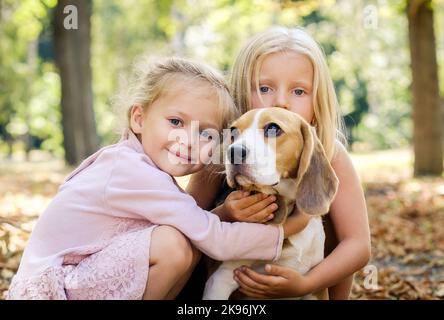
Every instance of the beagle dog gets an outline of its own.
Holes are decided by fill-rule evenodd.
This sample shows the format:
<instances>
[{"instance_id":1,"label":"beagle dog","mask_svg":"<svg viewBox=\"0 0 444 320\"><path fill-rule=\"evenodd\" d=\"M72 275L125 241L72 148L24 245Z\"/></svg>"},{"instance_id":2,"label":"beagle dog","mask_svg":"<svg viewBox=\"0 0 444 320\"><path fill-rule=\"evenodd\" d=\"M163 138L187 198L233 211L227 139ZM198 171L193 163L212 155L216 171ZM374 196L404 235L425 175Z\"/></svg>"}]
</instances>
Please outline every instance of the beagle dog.
<instances>
[{"instance_id":1,"label":"beagle dog","mask_svg":"<svg viewBox=\"0 0 444 320\"><path fill-rule=\"evenodd\" d=\"M323 148L314 128L297 114L281 108L251 109L232 124L230 141L226 143L225 164L228 185L233 188L276 195L279 208L275 213L275 217L268 224L282 224L295 208L312 216L305 228L300 232L284 240L281 257L276 264L293 268L303 275L324 259L324 244L325 236L321 216L327 213L337 191L338 180L326 156ZM265 261L243 260L241 261L227 261L222 263L206 282L203 300L225 300L239 287L233 277L233 271L243 265L248 265L258 272L264 273ZM306 299L328 299L327 289L318 293L304 297Z\"/></svg>"}]
</instances>

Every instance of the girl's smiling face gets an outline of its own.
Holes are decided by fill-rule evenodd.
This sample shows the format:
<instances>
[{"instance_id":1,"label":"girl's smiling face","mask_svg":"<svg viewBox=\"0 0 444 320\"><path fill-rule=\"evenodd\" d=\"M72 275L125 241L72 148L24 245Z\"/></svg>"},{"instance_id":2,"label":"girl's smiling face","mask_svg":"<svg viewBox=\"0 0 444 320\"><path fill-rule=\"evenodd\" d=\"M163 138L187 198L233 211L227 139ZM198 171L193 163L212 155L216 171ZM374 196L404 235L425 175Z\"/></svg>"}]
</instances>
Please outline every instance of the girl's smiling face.
<instances>
[{"instance_id":1,"label":"girl's smiling face","mask_svg":"<svg viewBox=\"0 0 444 320\"><path fill-rule=\"evenodd\" d=\"M170 90L157 99L144 111L140 105L134 105L131 114L131 127L134 133L138 134L145 152L159 169L173 176L182 176L199 171L209 160L216 142L214 138L220 129L220 113L217 96L210 90L186 90L184 85L180 90Z\"/></svg>"},{"instance_id":2,"label":"girl's smiling face","mask_svg":"<svg viewBox=\"0 0 444 320\"><path fill-rule=\"evenodd\" d=\"M252 79L252 96L251 98L252 108L279 107L287 109L300 115L309 123L312 121L314 115L312 90L313 82L313 67L311 61L305 55L292 51L287 51L268 54L263 60L259 72L259 87L256 87L256 79Z\"/></svg>"}]
</instances>

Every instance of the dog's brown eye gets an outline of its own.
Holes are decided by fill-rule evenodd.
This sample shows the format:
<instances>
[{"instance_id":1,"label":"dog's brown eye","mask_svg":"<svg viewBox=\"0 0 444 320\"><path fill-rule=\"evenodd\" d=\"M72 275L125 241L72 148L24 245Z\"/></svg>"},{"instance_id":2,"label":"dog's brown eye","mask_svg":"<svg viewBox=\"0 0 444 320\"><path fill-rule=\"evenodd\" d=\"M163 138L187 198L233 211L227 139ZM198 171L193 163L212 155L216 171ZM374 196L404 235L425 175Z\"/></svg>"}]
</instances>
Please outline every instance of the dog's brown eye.
<instances>
[{"instance_id":1,"label":"dog's brown eye","mask_svg":"<svg viewBox=\"0 0 444 320\"><path fill-rule=\"evenodd\" d=\"M282 134L283 131L282 130L278 124L274 123L270 123L264 126L264 136L267 137L276 137Z\"/></svg>"},{"instance_id":2,"label":"dog's brown eye","mask_svg":"<svg viewBox=\"0 0 444 320\"><path fill-rule=\"evenodd\" d=\"M239 135L239 129L238 129L235 127L231 127L230 129L230 133L231 143L233 143Z\"/></svg>"}]
</instances>

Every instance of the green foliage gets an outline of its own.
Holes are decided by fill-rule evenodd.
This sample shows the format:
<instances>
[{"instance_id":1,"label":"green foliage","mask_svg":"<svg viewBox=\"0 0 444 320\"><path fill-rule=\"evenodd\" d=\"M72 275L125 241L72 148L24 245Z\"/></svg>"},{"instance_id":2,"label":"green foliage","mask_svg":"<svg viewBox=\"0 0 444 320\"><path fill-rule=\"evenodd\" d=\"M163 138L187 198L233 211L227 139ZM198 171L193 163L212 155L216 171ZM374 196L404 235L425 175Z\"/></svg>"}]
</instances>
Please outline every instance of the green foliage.
<instances>
[{"instance_id":1,"label":"green foliage","mask_svg":"<svg viewBox=\"0 0 444 320\"><path fill-rule=\"evenodd\" d=\"M352 116L353 120L346 117L346 121L354 123L354 126L350 126L355 149L368 151L370 150L403 147L411 143L410 84L411 80L407 22L404 12L399 12L399 7L404 0L397 0L380 6L377 1L340 1L331 6L321 6L320 10L329 21L319 23L312 27L316 37L322 44L332 42L335 49L328 57L329 67L336 84L339 101L343 114ZM369 8L375 9L377 14L374 23L369 23Z\"/></svg>"},{"instance_id":2,"label":"green foliage","mask_svg":"<svg viewBox=\"0 0 444 320\"><path fill-rule=\"evenodd\" d=\"M361 150L401 147L411 144L410 63L405 5L407 0L385 1L342 1L322 0L318 1L228 0L202 1L180 0L157 1L147 0L93 0L92 31L92 58L94 105L98 131L104 145L116 141L117 122L125 117L124 111L111 104L116 93L124 90L135 59L144 54L157 56L172 55L183 55L207 62L228 74L238 50L248 37L275 24L292 27L304 26L324 48L343 114L348 116L354 149ZM2 0L0 27L0 140L20 139L27 135L43 141L40 147L59 155L63 153L60 119L60 82L51 53L52 37L50 20L56 0L26 0L22 1ZM443 41L444 1L434 1L438 63L441 67L444 62ZM375 7L377 23L371 27L366 26L367 10ZM440 82L440 90L444 92L444 81ZM442 80L444 68L440 67L439 72Z\"/></svg>"},{"instance_id":3,"label":"green foliage","mask_svg":"<svg viewBox=\"0 0 444 320\"><path fill-rule=\"evenodd\" d=\"M37 39L40 33L49 22L48 10L55 5L55 1L44 1L26 0L21 2L11 1L3 1L0 25L1 34L0 47L0 140L31 139L38 142L43 141L42 148L59 154L63 151L61 147L62 136L60 131L59 100L59 80L53 66L40 63L37 53Z\"/></svg>"}]
</instances>

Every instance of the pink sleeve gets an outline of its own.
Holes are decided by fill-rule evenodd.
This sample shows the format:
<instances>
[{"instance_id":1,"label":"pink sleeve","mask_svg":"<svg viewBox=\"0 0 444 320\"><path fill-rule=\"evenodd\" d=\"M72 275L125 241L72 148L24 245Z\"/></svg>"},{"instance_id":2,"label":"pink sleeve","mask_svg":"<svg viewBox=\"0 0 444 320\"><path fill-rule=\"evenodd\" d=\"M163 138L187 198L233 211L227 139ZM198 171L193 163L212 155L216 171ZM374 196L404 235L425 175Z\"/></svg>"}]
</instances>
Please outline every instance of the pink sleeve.
<instances>
[{"instance_id":1,"label":"pink sleeve","mask_svg":"<svg viewBox=\"0 0 444 320\"><path fill-rule=\"evenodd\" d=\"M233 223L221 222L218 216L199 207L190 195L180 192L167 174L144 163L143 166L126 163L127 169L117 166L113 171L105 190L105 202L111 215L117 216L138 218L143 217L155 224L172 226L181 231L198 248L209 256L217 260L251 259L276 260L280 257L283 240L283 227L251 223Z\"/></svg>"}]
</instances>

